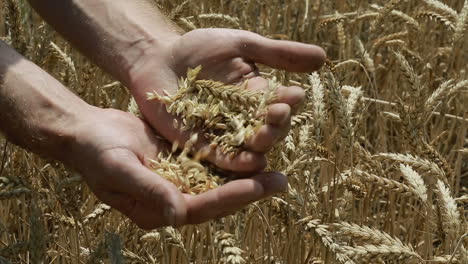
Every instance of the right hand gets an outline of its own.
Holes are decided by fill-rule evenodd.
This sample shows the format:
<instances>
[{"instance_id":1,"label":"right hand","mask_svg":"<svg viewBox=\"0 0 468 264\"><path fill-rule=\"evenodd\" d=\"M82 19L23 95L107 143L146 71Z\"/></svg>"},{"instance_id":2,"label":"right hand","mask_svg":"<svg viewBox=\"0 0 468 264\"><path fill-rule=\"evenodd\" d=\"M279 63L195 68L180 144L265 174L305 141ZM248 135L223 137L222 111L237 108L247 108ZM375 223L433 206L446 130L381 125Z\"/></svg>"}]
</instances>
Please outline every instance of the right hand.
<instances>
[{"instance_id":1,"label":"right hand","mask_svg":"<svg viewBox=\"0 0 468 264\"><path fill-rule=\"evenodd\" d=\"M261 63L275 68L299 72L305 72L317 70L325 61L325 52L320 47L295 42L274 40L268 39L247 31L226 29L199 29L171 39L149 49L142 58L133 68L130 89L146 119L161 135L173 142L178 140L180 147L190 137L189 133L184 133L173 127L172 122L175 117L167 113L164 105L159 102L147 100L147 93L155 91L161 94L164 89L174 94L177 90L177 82L180 77L185 75L188 68L194 68L202 64L202 70L200 78L220 81L231 84L235 84L245 80L249 80L247 89L258 90L266 89L268 84L267 80L259 76L255 63ZM223 169L238 172L249 172L262 170L266 165L265 153L279 140L285 137L290 128L290 121L292 110L304 100L305 94L301 87L294 86L288 87L280 86L277 92L277 101L269 107L266 116L266 122L246 144L246 150L232 160L228 155L222 153L219 149L210 153L208 160ZM200 147L208 145L207 141L199 143Z\"/></svg>"}]
</instances>

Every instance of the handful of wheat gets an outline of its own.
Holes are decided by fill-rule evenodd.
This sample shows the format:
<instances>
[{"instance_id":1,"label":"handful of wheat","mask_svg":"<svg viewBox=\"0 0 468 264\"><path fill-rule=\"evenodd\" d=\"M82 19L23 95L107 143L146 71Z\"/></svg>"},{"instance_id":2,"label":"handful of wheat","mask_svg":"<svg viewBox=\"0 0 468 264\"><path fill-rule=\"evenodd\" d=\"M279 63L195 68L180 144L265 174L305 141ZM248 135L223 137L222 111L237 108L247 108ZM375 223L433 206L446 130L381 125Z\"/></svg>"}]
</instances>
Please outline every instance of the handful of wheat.
<instances>
[{"instance_id":1,"label":"handful of wheat","mask_svg":"<svg viewBox=\"0 0 468 264\"><path fill-rule=\"evenodd\" d=\"M273 79L270 83L267 91L253 91L247 89L248 81L244 82L241 86L235 85L230 85L211 80L198 80L197 78L202 68L200 66L194 69L189 69L186 78L180 78L178 92L172 96L165 90L162 96L155 92L148 94L148 100L157 100L165 104L168 112L178 117L180 121L174 120L174 127L186 131L199 131L210 143L210 150L218 147L226 154L233 158L244 149L244 145L264 123L264 116L267 110L267 106L273 102L278 84ZM184 192L191 193L199 193L213 188L219 185L221 177L212 170L208 169L200 163L200 157L205 156L201 152L193 153L193 146L199 138L196 132L185 145L178 157L174 157L172 153L168 155L160 155L157 160L152 160L152 169L172 182ZM178 148L177 142L175 142L174 151Z\"/></svg>"}]
</instances>

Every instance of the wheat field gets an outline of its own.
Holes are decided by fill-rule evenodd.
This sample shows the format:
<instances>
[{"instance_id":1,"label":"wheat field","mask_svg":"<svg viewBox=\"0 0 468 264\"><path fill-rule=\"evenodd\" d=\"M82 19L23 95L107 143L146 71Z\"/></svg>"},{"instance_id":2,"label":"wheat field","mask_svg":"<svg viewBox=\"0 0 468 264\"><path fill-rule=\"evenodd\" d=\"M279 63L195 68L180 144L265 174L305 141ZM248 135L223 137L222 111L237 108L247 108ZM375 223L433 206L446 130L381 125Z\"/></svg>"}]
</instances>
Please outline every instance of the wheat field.
<instances>
[{"instance_id":1,"label":"wheat field","mask_svg":"<svg viewBox=\"0 0 468 264\"><path fill-rule=\"evenodd\" d=\"M289 179L288 191L250 205L233 215L198 225L144 231L97 199L78 175L57 162L43 159L0 138L0 263L233 263L284 264L357 263L468 263L468 56L468 0L390 0L386 1L304 0L154 0L179 27L186 31L204 27L223 27L249 30L271 38L291 40L320 45L327 51L328 61L319 72L306 74L287 73L260 66L261 75L287 85L298 85L306 89L307 98L301 110L293 118L290 134L268 154L269 169L283 172ZM38 17L25 0L2 0L1 37L23 55L45 69L88 103L101 107L128 110L131 97L126 89L83 57Z\"/></svg>"}]
</instances>

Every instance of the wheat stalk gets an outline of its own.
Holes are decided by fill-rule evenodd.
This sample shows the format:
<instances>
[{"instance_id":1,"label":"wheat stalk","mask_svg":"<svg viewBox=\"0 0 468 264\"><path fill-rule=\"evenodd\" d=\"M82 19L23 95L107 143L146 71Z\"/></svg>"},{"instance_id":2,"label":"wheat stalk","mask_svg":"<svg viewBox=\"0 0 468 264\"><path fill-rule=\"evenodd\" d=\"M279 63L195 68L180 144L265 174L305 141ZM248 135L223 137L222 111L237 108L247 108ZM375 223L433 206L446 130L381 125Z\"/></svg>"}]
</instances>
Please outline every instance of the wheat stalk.
<instances>
[{"instance_id":1,"label":"wheat stalk","mask_svg":"<svg viewBox=\"0 0 468 264\"><path fill-rule=\"evenodd\" d=\"M433 8L445 13L451 16L452 19L456 18L458 15L456 11L452 8L440 1L436 0L424 0L425 3Z\"/></svg>"}]
</instances>

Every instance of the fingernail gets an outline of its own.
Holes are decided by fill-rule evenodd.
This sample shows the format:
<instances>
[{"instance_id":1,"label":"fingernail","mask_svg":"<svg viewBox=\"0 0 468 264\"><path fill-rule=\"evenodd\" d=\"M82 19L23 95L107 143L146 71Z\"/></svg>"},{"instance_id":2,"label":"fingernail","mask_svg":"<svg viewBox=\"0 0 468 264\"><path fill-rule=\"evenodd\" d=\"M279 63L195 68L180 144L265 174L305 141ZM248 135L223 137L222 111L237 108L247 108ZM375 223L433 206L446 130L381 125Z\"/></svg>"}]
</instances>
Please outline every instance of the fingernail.
<instances>
[{"instance_id":1,"label":"fingernail","mask_svg":"<svg viewBox=\"0 0 468 264\"><path fill-rule=\"evenodd\" d=\"M164 216L166 220L167 220L169 225L174 227L176 224L175 213L175 209L173 207L169 206L167 206L164 211Z\"/></svg>"}]
</instances>

